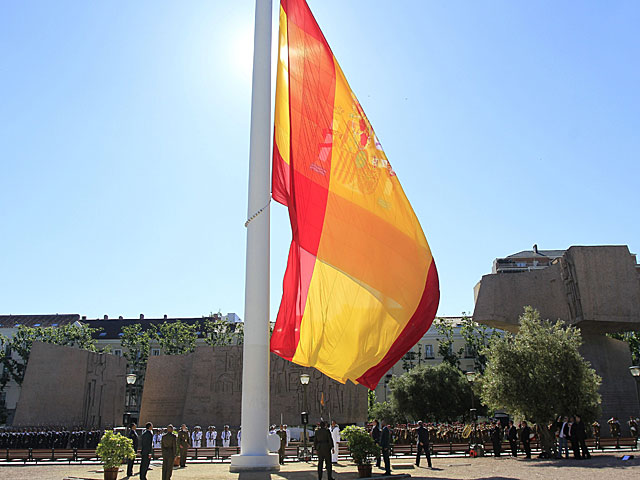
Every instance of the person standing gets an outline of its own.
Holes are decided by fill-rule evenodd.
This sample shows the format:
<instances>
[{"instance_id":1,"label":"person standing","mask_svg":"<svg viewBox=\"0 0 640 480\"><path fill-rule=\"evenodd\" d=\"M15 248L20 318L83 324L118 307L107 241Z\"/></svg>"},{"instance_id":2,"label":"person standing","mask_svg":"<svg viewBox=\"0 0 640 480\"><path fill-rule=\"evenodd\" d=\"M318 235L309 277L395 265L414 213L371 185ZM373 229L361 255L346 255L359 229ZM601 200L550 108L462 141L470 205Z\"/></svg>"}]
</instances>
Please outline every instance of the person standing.
<instances>
[{"instance_id":1,"label":"person standing","mask_svg":"<svg viewBox=\"0 0 640 480\"><path fill-rule=\"evenodd\" d=\"M424 425L422 421L418 421L418 427L415 431L417 438L417 447L416 466L419 466L421 452L424 451L428 464L428 468L432 468L432 465L430 455L430 438L429 431Z\"/></svg>"},{"instance_id":2,"label":"person standing","mask_svg":"<svg viewBox=\"0 0 640 480\"><path fill-rule=\"evenodd\" d=\"M291 433L289 429L288 430L288 425L284 424L283 426L286 434L286 445L288 448L291 438Z\"/></svg>"},{"instance_id":3,"label":"person standing","mask_svg":"<svg viewBox=\"0 0 640 480\"><path fill-rule=\"evenodd\" d=\"M316 430L314 437L313 444L318 456L318 480L322 480L323 470L323 462L326 466L327 472L329 480L333 480L331 458L331 454L334 447L332 437L327 427L327 423L321 420L319 429Z\"/></svg>"},{"instance_id":4,"label":"person standing","mask_svg":"<svg viewBox=\"0 0 640 480\"><path fill-rule=\"evenodd\" d=\"M207 448L213 448L215 447L215 443L216 433L213 426L209 426L205 436L206 438L206 444Z\"/></svg>"},{"instance_id":5,"label":"person standing","mask_svg":"<svg viewBox=\"0 0 640 480\"><path fill-rule=\"evenodd\" d=\"M130 430L128 436L128 438L132 440L132 446L135 453L137 453L138 447L138 435L136 431L137 426L134 422L130 426ZM133 476L133 468L135 461L135 455L133 459L127 459L127 476Z\"/></svg>"},{"instance_id":6,"label":"person standing","mask_svg":"<svg viewBox=\"0 0 640 480\"><path fill-rule=\"evenodd\" d=\"M591 457L590 453L586 445L586 428L584 423L579 415L575 415L575 421L576 439L578 446L579 450L581 450L582 458L586 459L590 459Z\"/></svg>"},{"instance_id":7,"label":"person standing","mask_svg":"<svg viewBox=\"0 0 640 480\"><path fill-rule=\"evenodd\" d=\"M241 426L240 426L237 433L236 438L237 436L237 442L238 448L241 448L241 435L242 437L241 430Z\"/></svg>"},{"instance_id":8,"label":"person standing","mask_svg":"<svg viewBox=\"0 0 640 480\"><path fill-rule=\"evenodd\" d=\"M495 457L499 457L501 452L502 436L502 430L498 424L493 423L492 428L490 433L490 437L492 442L494 454Z\"/></svg>"},{"instance_id":9,"label":"person standing","mask_svg":"<svg viewBox=\"0 0 640 480\"><path fill-rule=\"evenodd\" d=\"M380 438L380 445L385 466L385 475L391 475L390 459L391 437L391 432L383 420L383 427Z\"/></svg>"},{"instance_id":10,"label":"person standing","mask_svg":"<svg viewBox=\"0 0 640 480\"><path fill-rule=\"evenodd\" d=\"M141 452L140 475L140 480L147 480L146 474L149 468L153 446L153 424L149 422L145 425L145 429L146 428L141 437Z\"/></svg>"},{"instance_id":11,"label":"person standing","mask_svg":"<svg viewBox=\"0 0 640 480\"><path fill-rule=\"evenodd\" d=\"M156 429L156 431L154 435L153 436L153 448L156 449L161 449L161 442L163 434L162 430L160 429Z\"/></svg>"},{"instance_id":12,"label":"person standing","mask_svg":"<svg viewBox=\"0 0 640 480\"><path fill-rule=\"evenodd\" d=\"M223 447L229 447L230 445L231 432L228 425L224 425L224 429L221 433Z\"/></svg>"},{"instance_id":13,"label":"person standing","mask_svg":"<svg viewBox=\"0 0 640 480\"><path fill-rule=\"evenodd\" d=\"M515 423L510 419L507 435L508 441L509 441L512 454L513 457L517 457L518 435L517 429L514 424Z\"/></svg>"},{"instance_id":14,"label":"person standing","mask_svg":"<svg viewBox=\"0 0 640 480\"><path fill-rule=\"evenodd\" d=\"M570 425L569 427L569 420L567 416L565 416L559 430L558 436L559 450L559 456L562 457L564 449L565 454L565 458L568 459L569 457L568 441Z\"/></svg>"},{"instance_id":15,"label":"person standing","mask_svg":"<svg viewBox=\"0 0 640 480\"><path fill-rule=\"evenodd\" d=\"M177 440L178 444L180 459L180 468L186 468L186 462L188 451L189 446L190 448L190 437L189 432L186 425L182 424Z\"/></svg>"},{"instance_id":16,"label":"person standing","mask_svg":"<svg viewBox=\"0 0 640 480\"><path fill-rule=\"evenodd\" d=\"M162 480L170 480L172 475L173 467L178 448L176 435L173 432L173 425L167 425L166 433L162 436L161 445L163 462L162 469Z\"/></svg>"},{"instance_id":17,"label":"person standing","mask_svg":"<svg viewBox=\"0 0 640 480\"><path fill-rule=\"evenodd\" d=\"M530 446L531 436L531 430L526 421L522 421L522 426L520 434L520 440L522 443L525 454L527 459L531 459L531 450Z\"/></svg>"},{"instance_id":18,"label":"person standing","mask_svg":"<svg viewBox=\"0 0 640 480\"><path fill-rule=\"evenodd\" d=\"M191 445L195 448L201 448L202 436L201 426L196 426L193 431L191 435Z\"/></svg>"},{"instance_id":19,"label":"person standing","mask_svg":"<svg viewBox=\"0 0 640 480\"><path fill-rule=\"evenodd\" d=\"M330 431L332 437L333 443L333 451L331 461L337 465L339 458L339 443L341 440L340 433L340 429L335 420L332 420Z\"/></svg>"},{"instance_id":20,"label":"person standing","mask_svg":"<svg viewBox=\"0 0 640 480\"><path fill-rule=\"evenodd\" d=\"M280 444L278 452L279 456L279 462L282 466L284 463L286 444L286 433L282 425L281 425L279 429L276 433L280 439Z\"/></svg>"},{"instance_id":21,"label":"person standing","mask_svg":"<svg viewBox=\"0 0 640 480\"><path fill-rule=\"evenodd\" d=\"M380 441L381 433L379 426L378 420L374 420L374 425L372 429L371 435L374 441L377 445L380 445ZM377 454L376 455L376 467L380 469L381 463L381 458L379 453Z\"/></svg>"}]
</instances>

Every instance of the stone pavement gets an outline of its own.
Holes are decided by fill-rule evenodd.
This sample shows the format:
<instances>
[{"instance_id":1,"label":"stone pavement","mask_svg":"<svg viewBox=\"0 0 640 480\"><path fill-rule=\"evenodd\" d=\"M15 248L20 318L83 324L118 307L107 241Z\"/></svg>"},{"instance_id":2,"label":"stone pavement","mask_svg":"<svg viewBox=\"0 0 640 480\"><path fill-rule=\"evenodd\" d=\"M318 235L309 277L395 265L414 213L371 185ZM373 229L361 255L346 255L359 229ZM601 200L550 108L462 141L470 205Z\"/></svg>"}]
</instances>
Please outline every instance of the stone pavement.
<instances>
[{"instance_id":1,"label":"stone pavement","mask_svg":"<svg viewBox=\"0 0 640 480\"><path fill-rule=\"evenodd\" d=\"M629 461L621 461L622 453L602 453L594 454L592 460L526 460L522 458L515 459L504 456L499 458L485 457L476 459L464 458L436 458L433 462L434 469L424 468L425 462L421 468L396 469L397 479L402 474L410 474L413 479L482 480L576 479L619 480L640 479L640 455L636 452L630 452L635 458ZM175 470L171 480L317 480L316 463L296 463L286 463L278 474L253 473L233 474L229 473L229 464L193 463L182 469ZM51 465L46 463L37 465L0 464L0 480L30 480L34 479L53 480L71 479L76 480L102 480L103 475L99 465L93 464L76 465L60 464ZM356 468L352 463L343 461L334 471L336 480L354 480L358 477ZM161 464L152 462L153 469L148 475L148 480L161 480ZM392 464L409 464L410 458L393 460ZM374 468L375 478L380 479L382 471ZM139 480L137 464L135 475L128 480ZM119 480L126 479L124 467L119 476Z\"/></svg>"}]
</instances>

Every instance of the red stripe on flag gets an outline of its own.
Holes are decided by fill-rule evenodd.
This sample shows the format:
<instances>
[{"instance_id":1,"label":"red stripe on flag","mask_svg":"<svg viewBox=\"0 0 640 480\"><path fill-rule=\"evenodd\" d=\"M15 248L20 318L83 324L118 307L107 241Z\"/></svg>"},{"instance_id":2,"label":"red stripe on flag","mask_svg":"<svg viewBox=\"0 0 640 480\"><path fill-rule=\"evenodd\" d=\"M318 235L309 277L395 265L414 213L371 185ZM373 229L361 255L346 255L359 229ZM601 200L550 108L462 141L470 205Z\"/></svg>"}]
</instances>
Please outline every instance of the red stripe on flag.
<instances>
[{"instance_id":1,"label":"red stripe on flag","mask_svg":"<svg viewBox=\"0 0 640 480\"><path fill-rule=\"evenodd\" d=\"M439 281L437 272L434 261L432 260L421 300L414 314L399 336L393 344L383 359L376 365L371 368L356 381L372 390L375 389L379 381L385 373L393 367L402 357L407 352L418 342L427 331L431 325L436 313L439 301Z\"/></svg>"}]
</instances>

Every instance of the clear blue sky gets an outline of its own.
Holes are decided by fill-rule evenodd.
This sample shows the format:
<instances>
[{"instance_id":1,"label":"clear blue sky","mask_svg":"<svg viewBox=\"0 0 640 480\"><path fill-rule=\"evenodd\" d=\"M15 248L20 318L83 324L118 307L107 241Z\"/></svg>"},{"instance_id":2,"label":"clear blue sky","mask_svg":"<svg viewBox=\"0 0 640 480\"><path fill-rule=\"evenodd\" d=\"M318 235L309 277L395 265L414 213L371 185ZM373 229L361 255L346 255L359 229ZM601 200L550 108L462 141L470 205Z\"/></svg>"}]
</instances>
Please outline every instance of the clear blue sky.
<instances>
[{"instance_id":1,"label":"clear blue sky","mask_svg":"<svg viewBox=\"0 0 640 480\"><path fill-rule=\"evenodd\" d=\"M244 313L244 263L253 14L253 1L154 1L127 2L7 1L0 8L0 313L78 313L90 316L144 315L197 316L213 311ZM310 6L374 128L422 224L439 268L442 298L438 315L455 315L473 309L473 286L491 267L492 259L532 247L555 249L577 244L625 244L640 254L640 159L640 1L435 1L309 0ZM272 319L277 311L290 236L286 208L272 205ZM274 35L278 32L274 4Z\"/></svg>"}]
</instances>

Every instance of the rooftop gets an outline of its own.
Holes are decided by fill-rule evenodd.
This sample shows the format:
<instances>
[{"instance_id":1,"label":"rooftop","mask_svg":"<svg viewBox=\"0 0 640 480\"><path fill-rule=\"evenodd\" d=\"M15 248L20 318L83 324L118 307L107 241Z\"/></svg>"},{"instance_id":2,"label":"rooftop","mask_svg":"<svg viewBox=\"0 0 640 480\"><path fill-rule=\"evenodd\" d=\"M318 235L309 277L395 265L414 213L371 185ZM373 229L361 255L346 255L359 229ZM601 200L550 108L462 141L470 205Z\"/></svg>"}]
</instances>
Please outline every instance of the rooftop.
<instances>
[{"instance_id":1,"label":"rooftop","mask_svg":"<svg viewBox=\"0 0 640 480\"><path fill-rule=\"evenodd\" d=\"M72 324L80 320L80 315L76 314L55 314L33 315L13 315L0 315L0 328L16 328L22 325L30 327L54 327L68 324Z\"/></svg>"}]
</instances>

